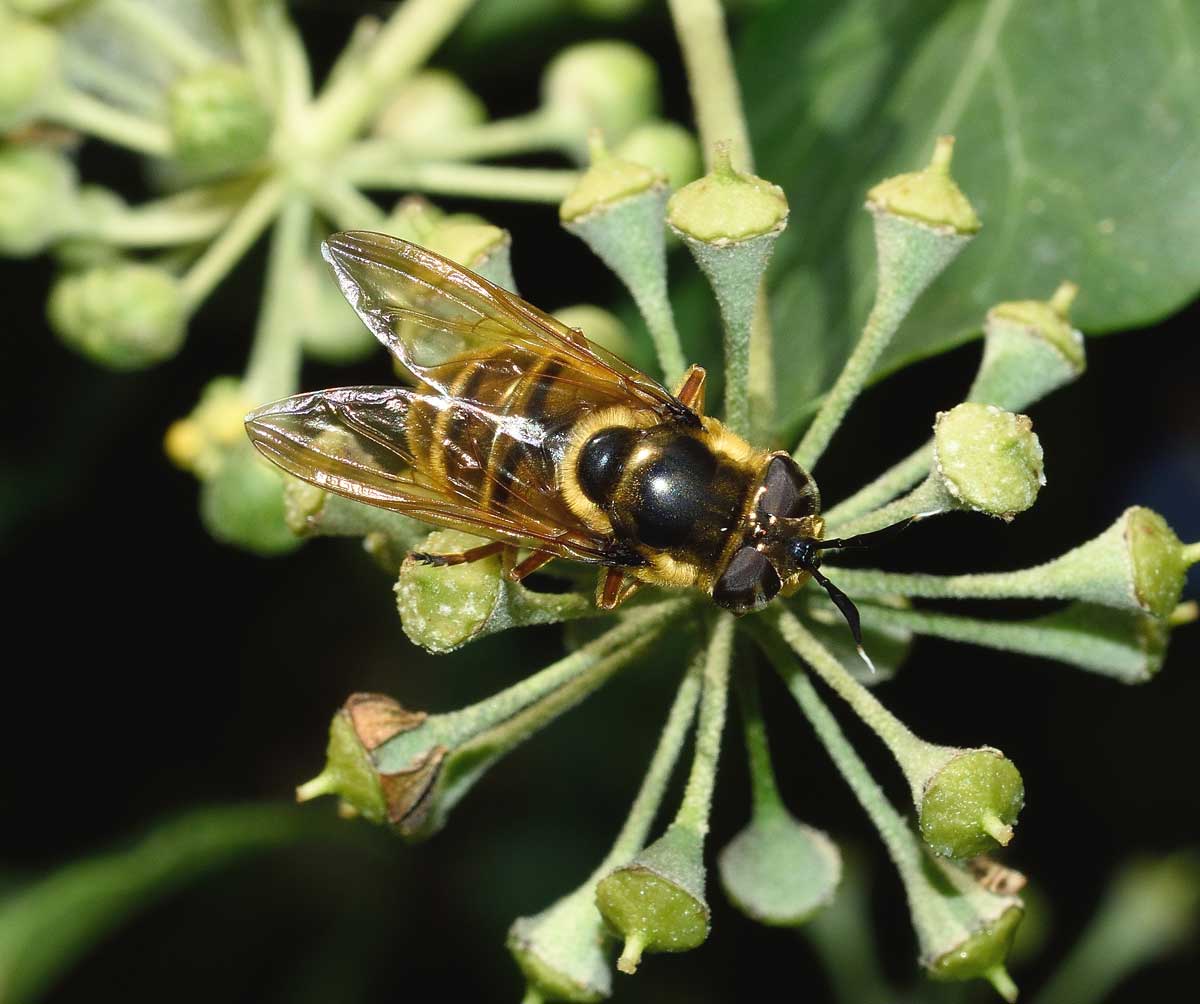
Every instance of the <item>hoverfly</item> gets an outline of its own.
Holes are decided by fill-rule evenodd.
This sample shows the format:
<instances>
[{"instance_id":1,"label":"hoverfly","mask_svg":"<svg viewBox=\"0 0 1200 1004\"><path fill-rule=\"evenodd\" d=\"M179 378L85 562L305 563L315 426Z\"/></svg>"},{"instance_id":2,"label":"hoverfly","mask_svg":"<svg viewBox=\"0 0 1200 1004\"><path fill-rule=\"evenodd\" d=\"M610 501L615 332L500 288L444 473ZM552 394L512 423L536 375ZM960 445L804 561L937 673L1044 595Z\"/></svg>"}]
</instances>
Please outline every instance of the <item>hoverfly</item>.
<instances>
[{"instance_id":1,"label":"hoverfly","mask_svg":"<svg viewBox=\"0 0 1200 1004\"><path fill-rule=\"evenodd\" d=\"M811 576L831 594L859 641L858 617L852 603L818 569L821 549L862 545L877 534L825 541L817 485L786 453L761 451L703 412L705 371L692 365L674 393L554 318L485 279L426 249L379 233L349 232L331 235L321 248L344 294L361 318L414 381L414 385L343 388L299 395L258 408L245 421L253 445L277 466L325 490L492 541L461 553L414 556L431 564L452 565L502 553L507 575L516 582L557 556L602 566L596 603L612 610L643 584L701 589L718 605L740 615L796 590Z\"/></svg>"}]
</instances>

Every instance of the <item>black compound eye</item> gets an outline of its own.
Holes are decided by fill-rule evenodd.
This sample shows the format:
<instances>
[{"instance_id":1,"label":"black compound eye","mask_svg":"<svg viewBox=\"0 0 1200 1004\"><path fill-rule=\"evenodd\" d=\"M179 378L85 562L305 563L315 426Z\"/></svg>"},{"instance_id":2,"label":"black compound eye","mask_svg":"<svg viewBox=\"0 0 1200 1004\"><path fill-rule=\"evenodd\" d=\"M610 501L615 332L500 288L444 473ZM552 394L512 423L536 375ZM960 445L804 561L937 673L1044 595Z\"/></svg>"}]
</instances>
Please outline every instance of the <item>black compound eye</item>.
<instances>
[{"instance_id":1,"label":"black compound eye","mask_svg":"<svg viewBox=\"0 0 1200 1004\"><path fill-rule=\"evenodd\" d=\"M760 520L772 515L781 518L795 518L816 514L819 510L819 495L815 484L809 475L787 456L774 456L768 465L762 484L762 492L757 503L757 515Z\"/></svg>"},{"instance_id":2,"label":"black compound eye","mask_svg":"<svg viewBox=\"0 0 1200 1004\"><path fill-rule=\"evenodd\" d=\"M638 430L628 427L612 427L598 432L589 438L580 451L576 465L576 473L581 488L587 497L601 506L610 499L619 481L627 459L639 437Z\"/></svg>"},{"instance_id":3,"label":"black compound eye","mask_svg":"<svg viewBox=\"0 0 1200 1004\"><path fill-rule=\"evenodd\" d=\"M713 600L720 606L736 613L745 613L764 605L778 593L781 587L781 580L773 565L762 553L752 546L746 546L737 551L726 567L713 589Z\"/></svg>"}]
</instances>

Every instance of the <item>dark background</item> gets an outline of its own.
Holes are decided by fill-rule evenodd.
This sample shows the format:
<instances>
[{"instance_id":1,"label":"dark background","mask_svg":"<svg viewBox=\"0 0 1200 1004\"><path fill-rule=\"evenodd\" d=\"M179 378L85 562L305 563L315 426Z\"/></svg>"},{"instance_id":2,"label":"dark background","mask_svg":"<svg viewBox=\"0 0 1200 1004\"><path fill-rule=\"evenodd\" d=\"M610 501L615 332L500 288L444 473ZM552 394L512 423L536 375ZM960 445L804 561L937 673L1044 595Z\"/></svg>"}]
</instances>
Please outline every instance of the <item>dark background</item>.
<instances>
[{"instance_id":1,"label":"dark background","mask_svg":"<svg viewBox=\"0 0 1200 1004\"><path fill-rule=\"evenodd\" d=\"M149 373L118 375L95 369L48 334L42 315L49 265L5 262L7 379L0 537L7 588L7 692L2 777L6 809L0 856L9 877L32 876L126 838L170 812L197 805L287 798L294 784L318 772L330 713L354 690L387 690L412 707L448 710L497 690L561 654L560 629L522 630L435 659L405 641L386 580L351 541L315 541L288 558L264 560L215 544L198 525L195 482L169 466L160 447L166 424L189 411L209 378L243 368L263 272L261 247L199 312L181 356ZM325 1001L400 1000L429 984L467 1000L517 1000L521 984L502 944L508 924L576 886L605 851L633 794L669 698L675 667L653 666L627 674L492 770L431 844L410 848L361 824L346 824L347 839L272 854L225 871L140 915L76 966L49 1000L90 1001L117 990L125 1000ZM1016 978L1034 989L1086 922L1114 865L1139 852L1158 853L1197 843L1194 728L1200 631L1179 631L1161 678L1134 690L1055 664L919 639L906 667L880 696L916 732L936 742L999 745L1022 767L1029 801L1008 860L1029 873L1052 906L1054 925L1045 953ZM1088 376L1033 409L1050 479L1035 508L1010 525L958 515L915 528L883 557L889 567L941 571L1017 567L1050 557L1106 528L1127 504L1146 503L1164 514L1184 540L1200 539L1200 344L1195 307L1151 329L1090 341ZM728 907L713 887L714 932L704 947L683 957L650 957L636 980L618 979L621 1001L739 1000L753 976L823 1000L824 976L794 933L758 928ZM793 810L861 851L875 873L873 904L888 973L907 981L914 953L901 890L868 823L783 690L768 679L766 696L776 761ZM928 415L961 399L979 357L977 343L905 371L867 393L818 472L825 498L839 499L925 437ZM514 267L525 296L548 308L581 300L616 303L617 284L545 207L471 206L514 233ZM497 115L529 108L540 62L577 32L568 24L537 40L540 53L472 64L469 79ZM722 762L711 845L719 849L745 822L748 794L735 715ZM1179 956L1130 980L1112 1000L1164 999L1197 964ZM135 195L134 162L93 143L83 153L84 174ZM644 19L628 33L657 55L666 81L678 80L676 49L661 20ZM387 379L382 355L355 369L306 368L305 388ZM899 776L876 742L835 709L901 805ZM306 36L341 41L346 19L304 7ZM686 96L668 92L668 113L687 121ZM332 813L329 800L301 811Z\"/></svg>"}]
</instances>

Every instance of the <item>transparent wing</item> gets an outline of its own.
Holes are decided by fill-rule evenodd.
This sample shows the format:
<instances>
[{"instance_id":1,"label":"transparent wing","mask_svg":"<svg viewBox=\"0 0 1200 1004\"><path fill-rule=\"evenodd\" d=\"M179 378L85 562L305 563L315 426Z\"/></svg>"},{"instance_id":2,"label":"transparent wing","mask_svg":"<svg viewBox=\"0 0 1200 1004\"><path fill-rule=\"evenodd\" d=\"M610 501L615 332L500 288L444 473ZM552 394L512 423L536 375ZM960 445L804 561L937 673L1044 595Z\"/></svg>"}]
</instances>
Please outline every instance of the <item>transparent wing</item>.
<instances>
[{"instance_id":1,"label":"transparent wing","mask_svg":"<svg viewBox=\"0 0 1200 1004\"><path fill-rule=\"evenodd\" d=\"M620 563L610 540L585 527L567 508L555 486L556 454L553 433L530 418L495 413L472 402L395 387L359 387L302 394L259 408L246 417L246 430L253 444L263 455L288 472L323 489L365 503L405 513L420 520L591 562ZM451 422L454 436L441 438ZM488 461L503 456L503 465Z\"/></svg>"},{"instance_id":2,"label":"transparent wing","mask_svg":"<svg viewBox=\"0 0 1200 1004\"><path fill-rule=\"evenodd\" d=\"M331 266L344 295L374 334L418 380L445 396L459 396L465 371L481 364L507 367L514 379L549 357L558 365L560 381L588 388L587 398L596 403L648 408L694 424L697 418L658 383L586 339L580 333L496 285L437 254L402 240L368 231L332 234L323 244L322 253Z\"/></svg>"}]
</instances>

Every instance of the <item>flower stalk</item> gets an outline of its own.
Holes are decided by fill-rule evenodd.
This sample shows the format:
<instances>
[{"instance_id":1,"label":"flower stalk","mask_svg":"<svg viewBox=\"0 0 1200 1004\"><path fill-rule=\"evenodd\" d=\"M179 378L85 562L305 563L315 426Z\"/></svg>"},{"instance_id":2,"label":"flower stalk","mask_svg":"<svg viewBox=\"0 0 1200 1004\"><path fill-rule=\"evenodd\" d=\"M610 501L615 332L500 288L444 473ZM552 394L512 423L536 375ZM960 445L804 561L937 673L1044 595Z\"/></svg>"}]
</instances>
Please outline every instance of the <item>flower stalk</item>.
<instances>
[{"instance_id":1,"label":"flower stalk","mask_svg":"<svg viewBox=\"0 0 1200 1004\"><path fill-rule=\"evenodd\" d=\"M985 978L1007 1002L1016 1001L1017 989L1003 964L1021 915L1021 902L1013 897L994 894L981 887L960 866L929 856L879 787L801 668L778 638L761 634L759 640L838 769L875 826L903 882L920 948L920 961L932 978L955 980Z\"/></svg>"},{"instance_id":2,"label":"flower stalk","mask_svg":"<svg viewBox=\"0 0 1200 1004\"><path fill-rule=\"evenodd\" d=\"M929 166L925 170L884 181L869 192L867 206L874 218L877 256L877 285L875 301L859 340L794 453L797 464L811 471L825 450L849 408L873 373L874 367L921 293L959 254L979 228L978 219L949 174L953 137L940 137Z\"/></svg>"},{"instance_id":3,"label":"flower stalk","mask_svg":"<svg viewBox=\"0 0 1200 1004\"><path fill-rule=\"evenodd\" d=\"M606 875L642 850L694 717L701 691L705 660L701 657L693 660L678 688L651 761L627 817L608 854L581 886L536 916L519 918L510 929L508 945L528 981L527 1000L595 1001L611 994L611 970L605 943L610 935L595 905L596 884Z\"/></svg>"},{"instance_id":4,"label":"flower stalk","mask_svg":"<svg viewBox=\"0 0 1200 1004\"><path fill-rule=\"evenodd\" d=\"M680 952L696 947L706 939L709 929L709 910L705 897L706 871L703 854L727 701L733 638L733 620L730 614L721 614L712 626L704 656L703 685L692 765L684 795L674 820L662 836L625 865L608 873L596 886L596 904L608 925L625 940L617 968L628 975L637 971L643 952Z\"/></svg>"}]
</instances>

